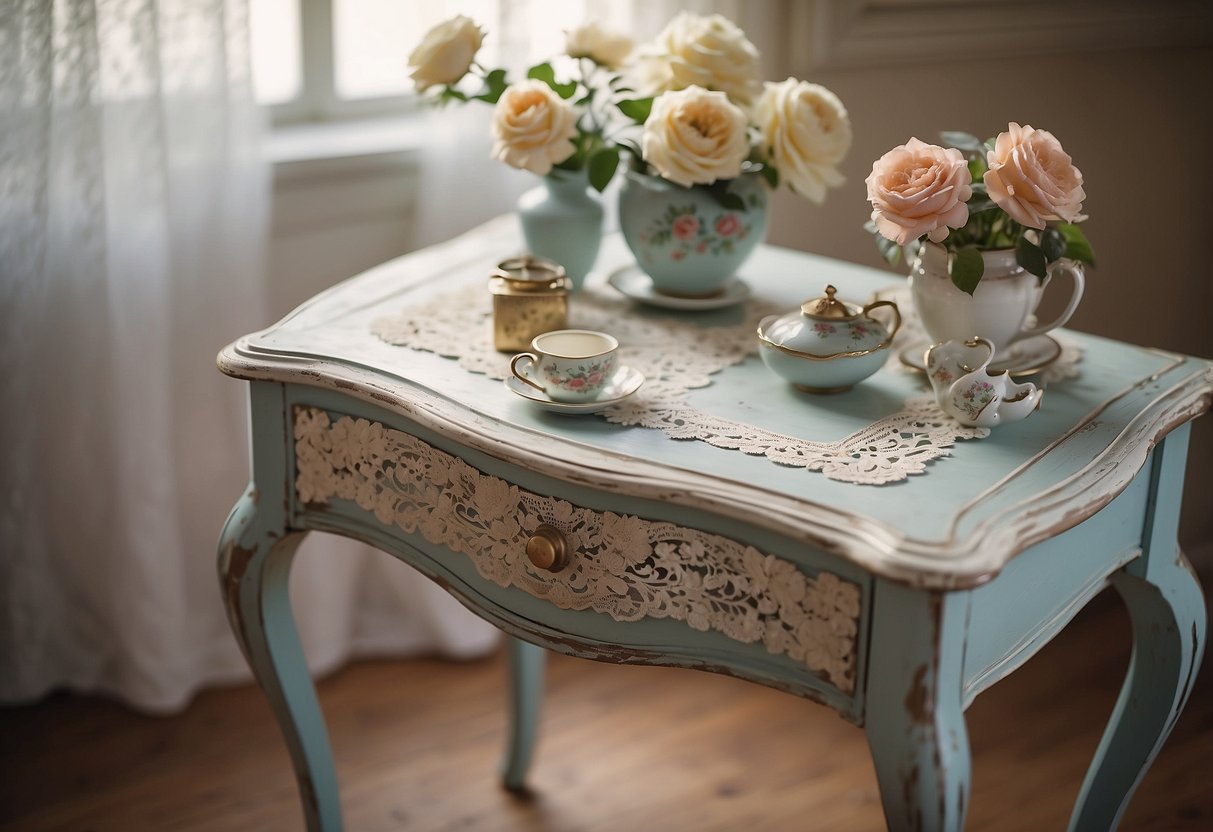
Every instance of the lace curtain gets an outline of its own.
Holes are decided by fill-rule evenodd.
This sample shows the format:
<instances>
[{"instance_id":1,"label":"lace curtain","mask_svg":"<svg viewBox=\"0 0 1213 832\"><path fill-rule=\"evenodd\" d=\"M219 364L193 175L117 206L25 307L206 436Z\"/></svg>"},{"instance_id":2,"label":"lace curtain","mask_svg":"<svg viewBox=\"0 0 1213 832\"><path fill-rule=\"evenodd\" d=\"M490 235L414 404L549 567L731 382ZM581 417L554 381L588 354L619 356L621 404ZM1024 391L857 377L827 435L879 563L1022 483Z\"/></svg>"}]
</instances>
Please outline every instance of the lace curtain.
<instances>
[{"instance_id":1,"label":"lace curtain","mask_svg":"<svg viewBox=\"0 0 1213 832\"><path fill-rule=\"evenodd\" d=\"M246 0L4 0L0 10L0 402L0 702L28 702L58 687L106 693L148 710L176 710L202 685L248 677L222 611L215 570L215 543L225 515L247 479L245 400L241 385L217 373L213 357L225 342L267 324L262 272L269 190L257 139L261 117L250 95ZM314 669L333 668L353 652L397 652L438 647L454 653L482 651L492 643L493 632L441 592L381 554L348 562L320 550L297 570L292 581L305 647Z\"/></svg>"}]
</instances>

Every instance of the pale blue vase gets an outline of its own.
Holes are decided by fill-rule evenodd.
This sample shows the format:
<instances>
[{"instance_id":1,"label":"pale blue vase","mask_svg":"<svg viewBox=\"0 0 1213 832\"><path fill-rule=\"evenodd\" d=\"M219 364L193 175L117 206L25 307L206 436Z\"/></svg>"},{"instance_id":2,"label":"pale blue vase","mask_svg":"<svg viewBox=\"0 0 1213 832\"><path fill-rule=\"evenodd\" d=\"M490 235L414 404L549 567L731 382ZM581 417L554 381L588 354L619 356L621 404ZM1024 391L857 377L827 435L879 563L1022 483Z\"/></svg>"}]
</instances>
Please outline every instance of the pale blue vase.
<instances>
[{"instance_id":1,"label":"pale blue vase","mask_svg":"<svg viewBox=\"0 0 1213 832\"><path fill-rule=\"evenodd\" d=\"M597 257L601 241L604 210L599 197L588 190L588 175L586 171L573 172L553 169L537 187L526 192L518 199L517 208L527 246L531 253L553 260L564 267L575 291L581 288Z\"/></svg>"},{"instance_id":2,"label":"pale blue vase","mask_svg":"<svg viewBox=\"0 0 1213 832\"><path fill-rule=\"evenodd\" d=\"M620 224L624 237L640 268L653 279L653 288L665 294L683 297L708 297L721 291L764 238L767 228L768 188L759 174L747 174L731 181L728 191L743 200L746 210L726 208L703 186L687 188L653 177L629 171L626 175L619 201Z\"/></svg>"}]
</instances>

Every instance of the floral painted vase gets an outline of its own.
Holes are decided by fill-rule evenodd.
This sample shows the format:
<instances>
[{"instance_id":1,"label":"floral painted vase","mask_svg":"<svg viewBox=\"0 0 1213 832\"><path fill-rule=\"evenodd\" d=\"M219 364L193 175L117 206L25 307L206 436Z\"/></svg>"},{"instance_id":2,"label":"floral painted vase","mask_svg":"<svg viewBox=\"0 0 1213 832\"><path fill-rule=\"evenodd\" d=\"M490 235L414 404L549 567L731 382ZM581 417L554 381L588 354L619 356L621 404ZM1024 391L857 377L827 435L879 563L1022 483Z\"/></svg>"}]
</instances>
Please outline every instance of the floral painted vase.
<instances>
[{"instance_id":1,"label":"floral painted vase","mask_svg":"<svg viewBox=\"0 0 1213 832\"><path fill-rule=\"evenodd\" d=\"M765 183L758 174L746 175L732 181L729 190L745 203L745 211L726 208L704 187L686 188L661 179L628 171L620 193L619 210L622 233L640 268L651 277L655 291L678 297L706 297L719 293L766 235L768 196Z\"/></svg>"},{"instance_id":2,"label":"floral painted vase","mask_svg":"<svg viewBox=\"0 0 1213 832\"><path fill-rule=\"evenodd\" d=\"M581 288L597 257L601 241L604 210L600 199L588 190L588 175L586 171L565 171L553 169L538 186L524 193L518 200L517 209L527 247L532 254L547 258L563 266L575 292Z\"/></svg>"}]
</instances>

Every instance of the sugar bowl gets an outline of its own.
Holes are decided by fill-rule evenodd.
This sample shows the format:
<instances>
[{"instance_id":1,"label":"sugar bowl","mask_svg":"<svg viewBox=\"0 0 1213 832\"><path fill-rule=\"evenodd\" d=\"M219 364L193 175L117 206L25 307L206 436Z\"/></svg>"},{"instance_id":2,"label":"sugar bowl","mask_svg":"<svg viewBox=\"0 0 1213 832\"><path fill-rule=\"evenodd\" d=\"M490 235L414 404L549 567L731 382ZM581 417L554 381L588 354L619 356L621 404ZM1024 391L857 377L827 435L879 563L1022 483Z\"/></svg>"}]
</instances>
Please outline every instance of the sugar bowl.
<instances>
[{"instance_id":1,"label":"sugar bowl","mask_svg":"<svg viewBox=\"0 0 1213 832\"><path fill-rule=\"evenodd\" d=\"M797 310L781 316L770 315L760 321L757 332L762 360L775 373L802 390L814 393L831 393L845 391L879 370L887 356L886 350L901 325L900 312L894 302L884 300L872 302L862 307L836 299L836 287L827 285L824 296L806 301ZM893 319L891 327L871 315L872 310L888 306Z\"/></svg>"}]
</instances>

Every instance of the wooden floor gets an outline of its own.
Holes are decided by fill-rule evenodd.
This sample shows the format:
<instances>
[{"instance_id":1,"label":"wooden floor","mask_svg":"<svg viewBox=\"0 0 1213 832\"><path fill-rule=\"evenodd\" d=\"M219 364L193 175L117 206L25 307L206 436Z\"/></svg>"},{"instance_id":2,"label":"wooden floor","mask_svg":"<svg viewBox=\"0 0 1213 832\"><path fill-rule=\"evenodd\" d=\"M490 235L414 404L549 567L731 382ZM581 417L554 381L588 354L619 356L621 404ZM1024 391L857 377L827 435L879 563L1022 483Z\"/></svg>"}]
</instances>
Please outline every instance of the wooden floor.
<instances>
[{"instance_id":1,"label":"wooden floor","mask_svg":"<svg viewBox=\"0 0 1213 832\"><path fill-rule=\"evenodd\" d=\"M554 656L551 663L532 797L518 799L497 787L495 773L504 725L500 658L465 664L431 661L360 662L319 684L334 744L347 830L622 830L626 832L653 830L876 830L884 825L863 732L819 706L736 680L689 671L609 666ZM34 707L0 710L0 828L75 831L299 830L301 819L288 759L269 710L256 688L206 692L183 716L144 718L106 701L61 695ZM1023 669L979 698L968 713L975 772L969 830L1063 830L1070 807L1127 663L1127 618L1116 599L1106 595L1081 614L1071 627ZM1213 662L1206 662L1187 711L1131 804L1123 830L1211 830L1213 821Z\"/></svg>"}]
</instances>

